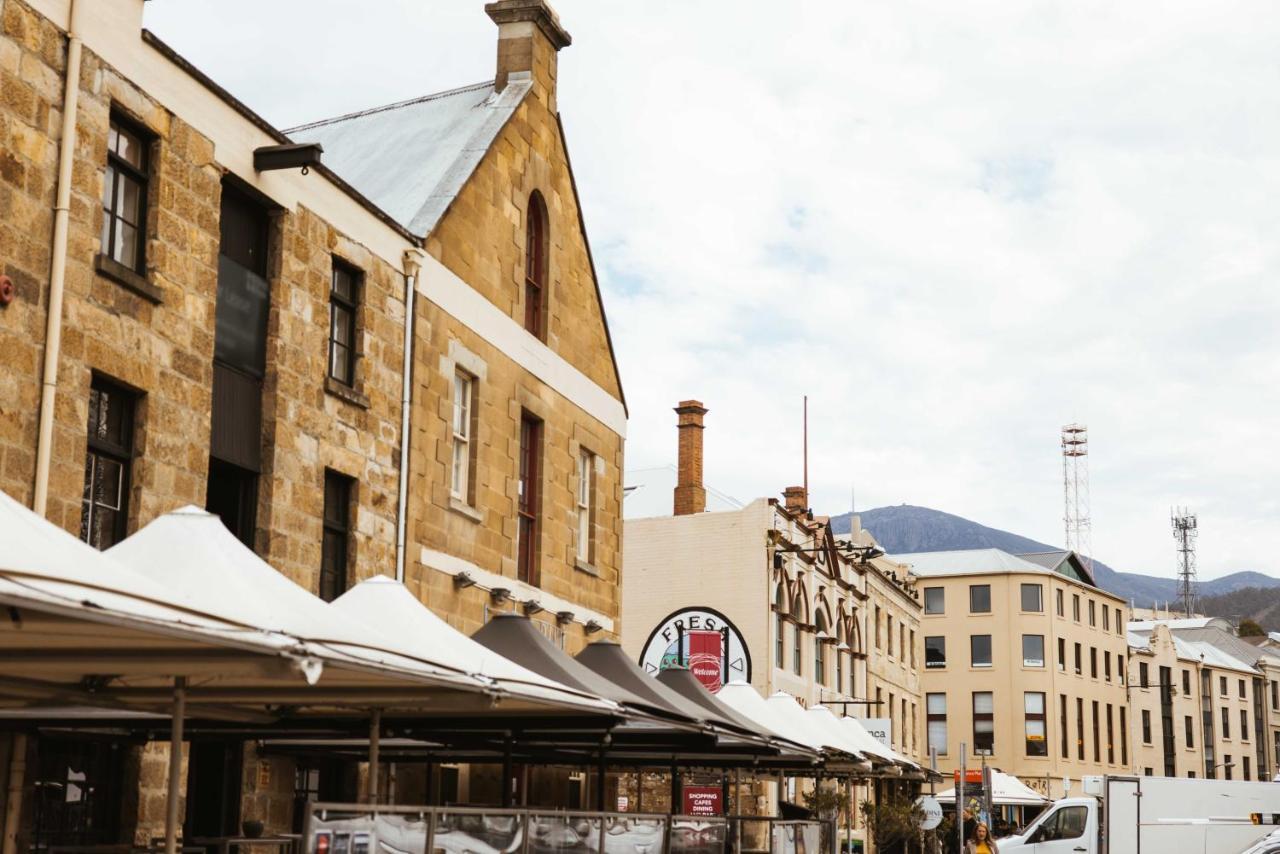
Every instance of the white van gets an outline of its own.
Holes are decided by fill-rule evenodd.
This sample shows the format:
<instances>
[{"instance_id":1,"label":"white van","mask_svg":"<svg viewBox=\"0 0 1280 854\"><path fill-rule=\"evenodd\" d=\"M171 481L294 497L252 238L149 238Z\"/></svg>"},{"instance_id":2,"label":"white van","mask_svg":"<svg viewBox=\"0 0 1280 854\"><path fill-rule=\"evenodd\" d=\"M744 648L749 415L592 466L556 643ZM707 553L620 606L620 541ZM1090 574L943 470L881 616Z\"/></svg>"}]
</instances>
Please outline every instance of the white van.
<instances>
[{"instance_id":1,"label":"white van","mask_svg":"<svg viewBox=\"0 0 1280 854\"><path fill-rule=\"evenodd\" d=\"M1057 800L1019 834L999 841L1000 854L1203 854L1239 854L1277 828L1271 823L1280 817L1280 783L1152 777L1091 776L1083 779L1084 796Z\"/></svg>"}]
</instances>

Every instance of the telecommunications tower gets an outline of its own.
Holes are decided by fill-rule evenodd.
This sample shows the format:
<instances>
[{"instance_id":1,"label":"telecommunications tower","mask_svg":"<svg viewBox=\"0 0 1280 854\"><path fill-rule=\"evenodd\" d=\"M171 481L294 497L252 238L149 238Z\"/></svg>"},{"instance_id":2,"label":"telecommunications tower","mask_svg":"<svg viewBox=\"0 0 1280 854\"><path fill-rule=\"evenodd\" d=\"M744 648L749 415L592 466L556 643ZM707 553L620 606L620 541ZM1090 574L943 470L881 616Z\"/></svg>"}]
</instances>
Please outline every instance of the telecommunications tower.
<instances>
[{"instance_id":1,"label":"telecommunications tower","mask_svg":"<svg viewBox=\"0 0 1280 854\"><path fill-rule=\"evenodd\" d=\"M1190 618L1196 614L1196 563L1195 542L1198 535L1198 517L1186 508L1174 508L1170 515L1173 535L1177 544L1176 549L1178 556L1178 587L1180 602L1184 616Z\"/></svg>"},{"instance_id":2,"label":"telecommunications tower","mask_svg":"<svg viewBox=\"0 0 1280 854\"><path fill-rule=\"evenodd\" d=\"M1092 560L1088 460L1088 431L1085 425L1072 423L1062 427L1061 432L1064 478L1064 507L1065 547L1076 552L1088 570L1092 574Z\"/></svg>"}]
</instances>

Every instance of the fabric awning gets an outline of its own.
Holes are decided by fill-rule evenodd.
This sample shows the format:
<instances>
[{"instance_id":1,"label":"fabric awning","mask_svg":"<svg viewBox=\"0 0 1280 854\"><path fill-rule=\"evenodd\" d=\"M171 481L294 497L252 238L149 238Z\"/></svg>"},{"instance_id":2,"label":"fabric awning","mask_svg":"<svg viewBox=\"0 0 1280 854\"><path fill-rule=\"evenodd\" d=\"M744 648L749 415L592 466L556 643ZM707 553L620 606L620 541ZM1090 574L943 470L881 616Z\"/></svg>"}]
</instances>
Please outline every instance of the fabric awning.
<instances>
[{"instance_id":1,"label":"fabric awning","mask_svg":"<svg viewBox=\"0 0 1280 854\"><path fill-rule=\"evenodd\" d=\"M684 715L669 708L663 703L635 693L603 676L555 646L524 616L513 614L498 614L471 636L474 641L532 671L575 690L591 695L606 698L629 708L664 718L690 722Z\"/></svg>"},{"instance_id":2,"label":"fabric awning","mask_svg":"<svg viewBox=\"0 0 1280 854\"><path fill-rule=\"evenodd\" d=\"M1043 806L1051 801L1025 784L1015 776L991 768L990 773L992 785L992 804L997 805L1026 806ZM956 795L955 786L934 795L938 801L944 803L954 803Z\"/></svg>"},{"instance_id":3,"label":"fabric awning","mask_svg":"<svg viewBox=\"0 0 1280 854\"><path fill-rule=\"evenodd\" d=\"M764 701L766 706L773 710L778 719L788 720L797 729L805 730L811 733L811 738L826 750L845 754L861 759L863 751L852 745L851 740L816 725L814 720L792 695L785 692L776 692Z\"/></svg>"},{"instance_id":4,"label":"fabric awning","mask_svg":"<svg viewBox=\"0 0 1280 854\"><path fill-rule=\"evenodd\" d=\"M546 700L556 704L580 707L595 711L617 711L616 703L551 680L506 658L455 629L419 601L403 584L385 576L376 576L356 584L331 603L332 607L375 632L398 639L399 647L418 659L485 680L503 691L523 698Z\"/></svg>"},{"instance_id":5,"label":"fabric awning","mask_svg":"<svg viewBox=\"0 0 1280 854\"><path fill-rule=\"evenodd\" d=\"M655 679L649 676L628 658L618 643L613 641L597 641L589 644L575 657L576 661L617 685L644 699L655 707L665 708L671 717L681 717L706 724L724 724L711 718L705 710L693 704Z\"/></svg>"},{"instance_id":6,"label":"fabric awning","mask_svg":"<svg viewBox=\"0 0 1280 854\"><path fill-rule=\"evenodd\" d=\"M865 754L876 757L888 763L893 763L905 768L918 769L919 765L883 744L866 730L859 721L851 716L836 717L836 721L850 734L856 744L861 745Z\"/></svg>"},{"instance_id":7,"label":"fabric awning","mask_svg":"<svg viewBox=\"0 0 1280 854\"><path fill-rule=\"evenodd\" d=\"M778 714L776 710L768 705L753 686L743 681L731 681L722 687L716 698L740 715L756 723L758 727L815 751L823 750L821 742L806 727Z\"/></svg>"}]
</instances>

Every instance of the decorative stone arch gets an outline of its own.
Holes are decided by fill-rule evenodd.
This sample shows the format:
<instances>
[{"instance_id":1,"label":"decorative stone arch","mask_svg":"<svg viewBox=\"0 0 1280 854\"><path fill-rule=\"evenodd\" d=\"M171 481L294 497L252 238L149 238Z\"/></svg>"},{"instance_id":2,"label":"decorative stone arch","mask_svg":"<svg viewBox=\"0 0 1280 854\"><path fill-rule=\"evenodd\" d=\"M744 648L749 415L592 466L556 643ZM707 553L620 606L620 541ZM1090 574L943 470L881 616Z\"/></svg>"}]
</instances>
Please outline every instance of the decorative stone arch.
<instances>
[{"instance_id":1,"label":"decorative stone arch","mask_svg":"<svg viewBox=\"0 0 1280 854\"><path fill-rule=\"evenodd\" d=\"M791 614L796 623L805 624L810 623L810 611L807 592L802 579L796 579L791 595Z\"/></svg>"},{"instance_id":2,"label":"decorative stone arch","mask_svg":"<svg viewBox=\"0 0 1280 854\"><path fill-rule=\"evenodd\" d=\"M791 603L791 598L789 594L788 583L784 574L776 583L774 600L773 601L775 612L782 615L788 615L792 612Z\"/></svg>"}]
</instances>

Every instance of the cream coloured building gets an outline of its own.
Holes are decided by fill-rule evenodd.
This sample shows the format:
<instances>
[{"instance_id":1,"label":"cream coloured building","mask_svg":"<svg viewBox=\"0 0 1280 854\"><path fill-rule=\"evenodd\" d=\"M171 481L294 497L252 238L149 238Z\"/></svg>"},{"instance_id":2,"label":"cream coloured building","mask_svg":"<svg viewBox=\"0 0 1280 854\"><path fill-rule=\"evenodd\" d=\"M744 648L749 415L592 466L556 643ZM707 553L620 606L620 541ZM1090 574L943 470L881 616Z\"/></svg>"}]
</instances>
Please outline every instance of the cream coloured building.
<instances>
[{"instance_id":1,"label":"cream coloured building","mask_svg":"<svg viewBox=\"0 0 1280 854\"><path fill-rule=\"evenodd\" d=\"M983 752L988 764L1015 775L1034 788L1053 797L1062 796L1065 778L1076 792L1083 774L1116 773L1130 768L1125 672L1128 649L1124 600L1098 588L1078 557L1068 551L1018 556L994 549L894 555L894 559L912 568L922 599L923 673L925 752L936 747L940 770L947 774L960 766L961 744L965 745L969 767L976 767Z\"/></svg>"},{"instance_id":2,"label":"cream coloured building","mask_svg":"<svg viewBox=\"0 0 1280 854\"><path fill-rule=\"evenodd\" d=\"M1270 780L1275 772L1276 717L1280 716L1280 689L1276 688L1275 656L1235 636L1231 623L1218 617L1132 622L1128 628L1131 651L1129 668L1134 774L1229 779Z\"/></svg>"}]
</instances>

